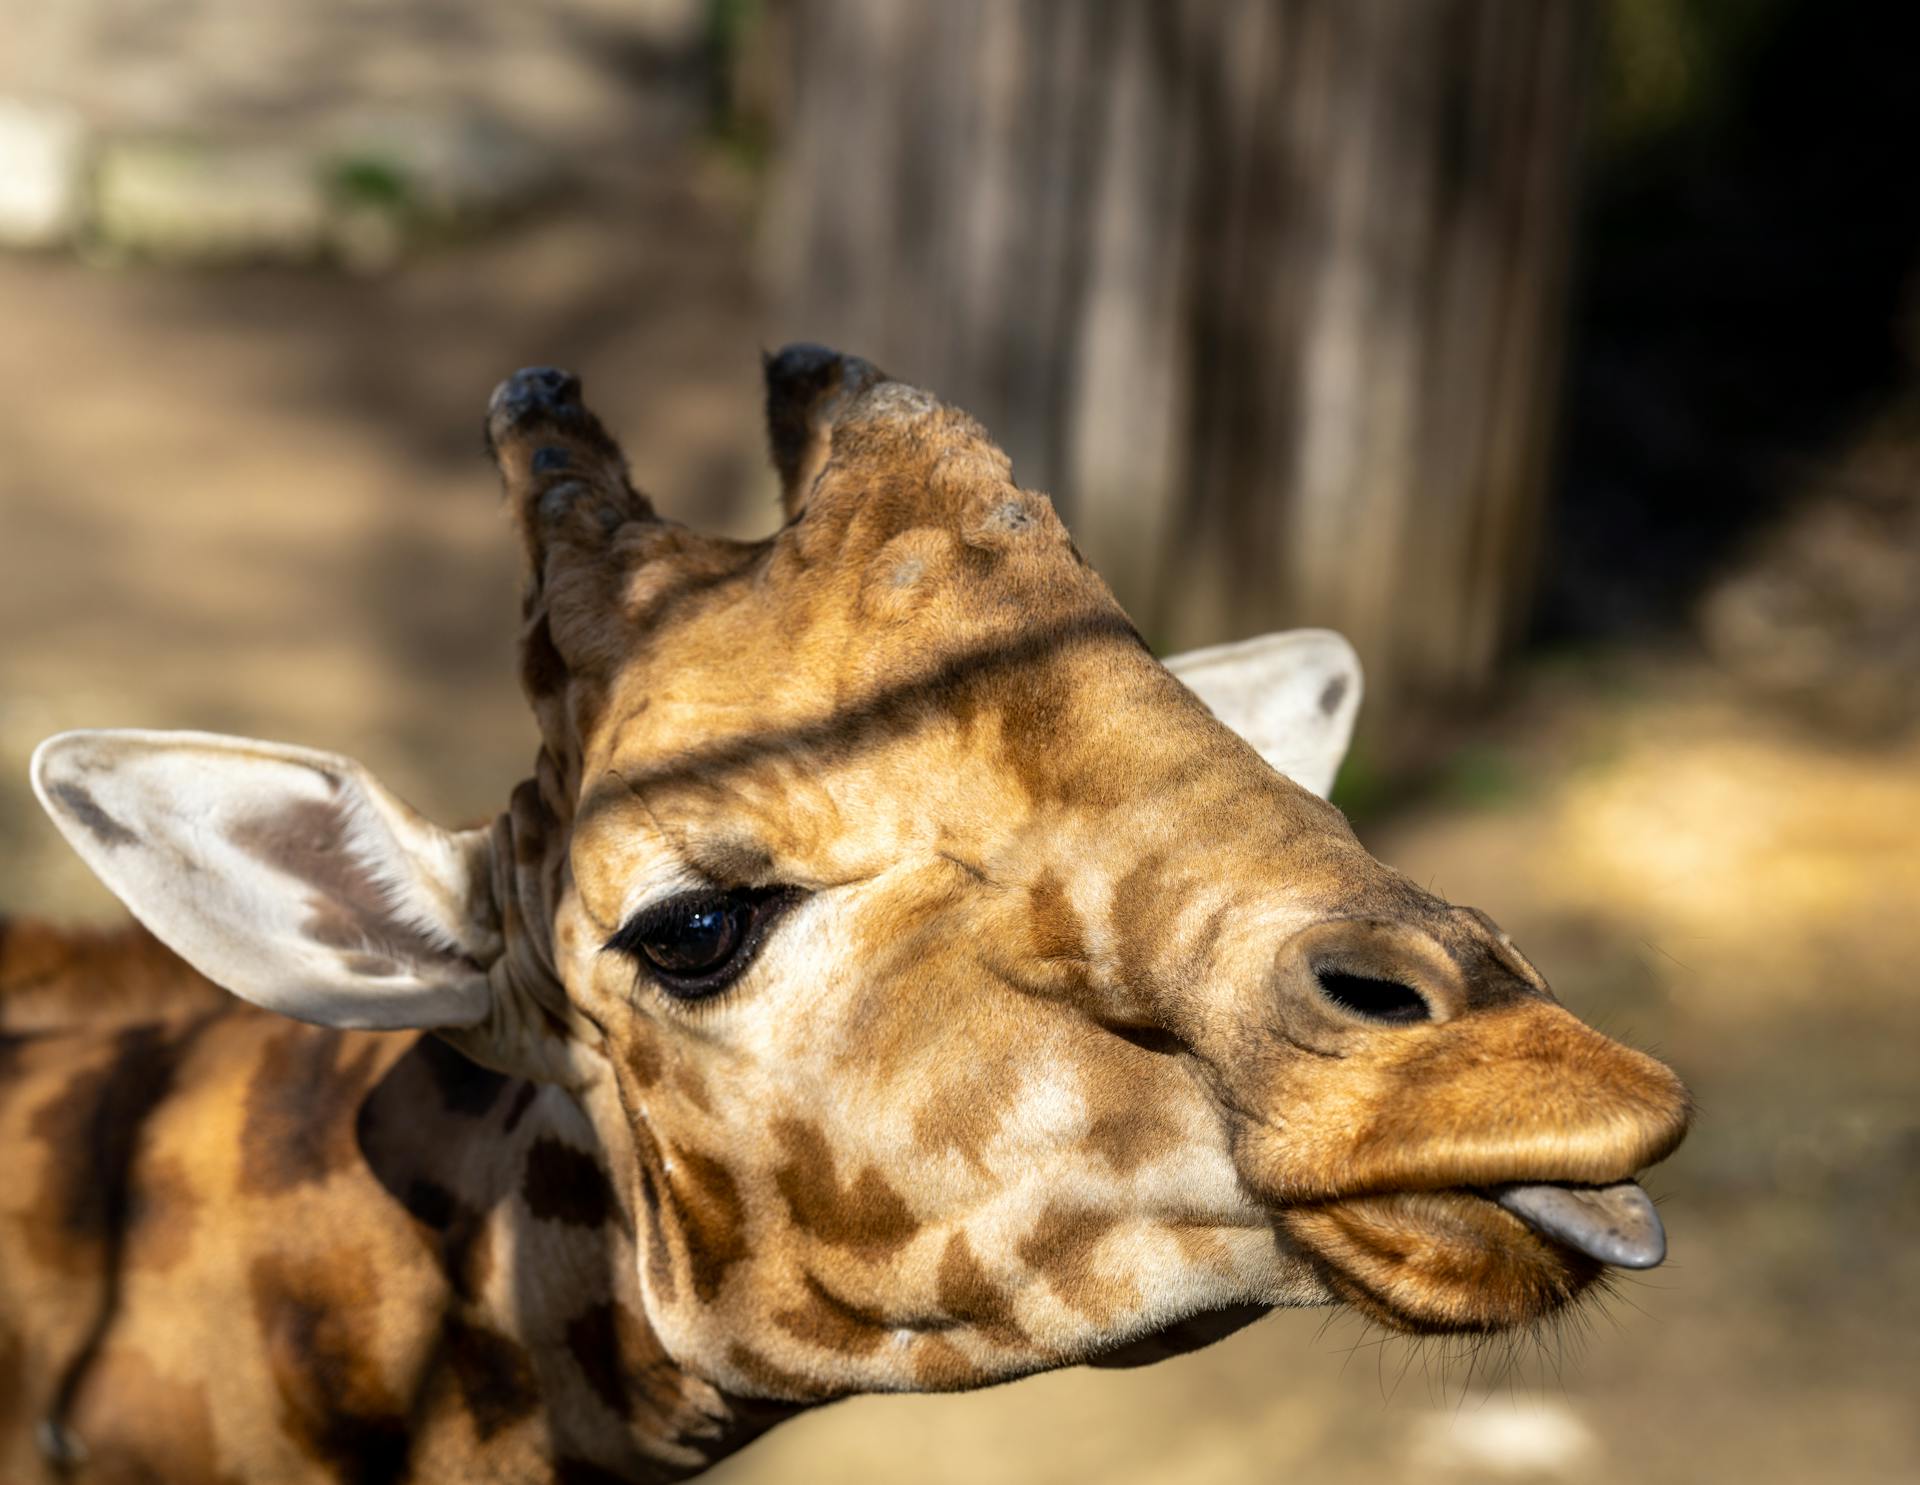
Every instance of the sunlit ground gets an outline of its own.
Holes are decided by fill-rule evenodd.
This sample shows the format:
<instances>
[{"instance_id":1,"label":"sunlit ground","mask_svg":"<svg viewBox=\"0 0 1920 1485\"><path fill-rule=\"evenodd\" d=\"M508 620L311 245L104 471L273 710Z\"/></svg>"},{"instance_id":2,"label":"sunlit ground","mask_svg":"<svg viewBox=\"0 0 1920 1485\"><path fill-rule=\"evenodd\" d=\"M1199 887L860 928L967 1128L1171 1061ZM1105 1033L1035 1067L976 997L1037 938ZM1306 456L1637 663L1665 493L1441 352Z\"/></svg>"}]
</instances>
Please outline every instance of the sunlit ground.
<instances>
[{"instance_id":1,"label":"sunlit ground","mask_svg":"<svg viewBox=\"0 0 1920 1485\"><path fill-rule=\"evenodd\" d=\"M1133 1373L1064 1373L965 1398L858 1400L788 1425L723 1469L716 1481L1197 1481L1417 1479L1908 1481L1920 1474L1920 1116L1914 1081L1920 1041L1920 745L1851 750L1759 713L1693 660L1632 655L1534 664L1478 743L1467 783L1365 831L1377 853L1443 892L1491 911L1588 1019L1673 1061L1699 1095L1698 1132L1650 1184L1665 1200L1673 1259L1519 1359L1422 1353L1318 1314L1281 1315L1199 1356ZM641 186L632 206L536 226L375 283L289 276L112 274L54 261L0 260L0 903L18 909L102 916L112 908L31 804L24 767L34 741L67 725L142 724L240 731L350 751L445 821L478 819L498 808L531 757L532 733L511 683L513 564L477 436L492 381L529 360L576 365L666 508L748 531L767 524L771 485L758 471L758 318L736 229L698 186L673 176Z\"/></svg>"}]
</instances>

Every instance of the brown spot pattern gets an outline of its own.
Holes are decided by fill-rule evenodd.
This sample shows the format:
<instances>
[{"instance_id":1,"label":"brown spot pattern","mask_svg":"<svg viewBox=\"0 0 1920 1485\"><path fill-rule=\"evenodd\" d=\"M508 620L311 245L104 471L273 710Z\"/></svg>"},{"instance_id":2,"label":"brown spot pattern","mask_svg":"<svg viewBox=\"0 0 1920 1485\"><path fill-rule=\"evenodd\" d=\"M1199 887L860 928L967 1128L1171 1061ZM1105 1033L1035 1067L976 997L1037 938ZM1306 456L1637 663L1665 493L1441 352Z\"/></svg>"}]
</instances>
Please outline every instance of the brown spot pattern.
<instances>
[{"instance_id":1,"label":"brown spot pattern","mask_svg":"<svg viewBox=\"0 0 1920 1485\"><path fill-rule=\"evenodd\" d=\"M433 1180L422 1177L410 1181L402 1195L402 1203L413 1217L429 1226L444 1232L466 1216L463 1205L448 1188Z\"/></svg>"},{"instance_id":2,"label":"brown spot pattern","mask_svg":"<svg viewBox=\"0 0 1920 1485\"><path fill-rule=\"evenodd\" d=\"M533 1413L540 1402L531 1358L517 1342L493 1329L455 1316L448 1319L444 1334L446 1358L477 1436L484 1442Z\"/></svg>"},{"instance_id":3,"label":"brown spot pattern","mask_svg":"<svg viewBox=\"0 0 1920 1485\"><path fill-rule=\"evenodd\" d=\"M831 1293L812 1276L805 1277L806 1301L801 1305L775 1312L774 1321L784 1330L805 1343L842 1354L864 1355L874 1351L890 1329L884 1320L844 1301Z\"/></svg>"},{"instance_id":4,"label":"brown spot pattern","mask_svg":"<svg viewBox=\"0 0 1920 1485\"><path fill-rule=\"evenodd\" d=\"M658 1082L662 1071L659 1050L651 1035L641 1032L633 1037L626 1049L624 1061L636 1087L642 1090L650 1089Z\"/></svg>"},{"instance_id":5,"label":"brown spot pattern","mask_svg":"<svg viewBox=\"0 0 1920 1485\"><path fill-rule=\"evenodd\" d=\"M593 1394L617 1417L629 1421L634 1413L621 1352L619 1329L623 1320L632 1325L631 1317L611 1301L593 1305L570 1322L566 1330L567 1346Z\"/></svg>"},{"instance_id":6,"label":"brown spot pattern","mask_svg":"<svg viewBox=\"0 0 1920 1485\"><path fill-rule=\"evenodd\" d=\"M19 1337L9 1329L0 1326L0 1435L11 1433L17 1426L27 1403L23 1345Z\"/></svg>"},{"instance_id":7,"label":"brown spot pattern","mask_svg":"<svg viewBox=\"0 0 1920 1485\"><path fill-rule=\"evenodd\" d=\"M1178 1223L1164 1225L1173 1235L1181 1250L1183 1257L1191 1266L1208 1268L1223 1274L1229 1272L1232 1259L1231 1250L1218 1232L1208 1228Z\"/></svg>"},{"instance_id":8,"label":"brown spot pattern","mask_svg":"<svg viewBox=\"0 0 1920 1485\"><path fill-rule=\"evenodd\" d=\"M538 1085L531 1081L524 1081L517 1087L503 1125L503 1132L510 1134L515 1130L530 1107L538 1093Z\"/></svg>"},{"instance_id":9,"label":"brown spot pattern","mask_svg":"<svg viewBox=\"0 0 1920 1485\"><path fill-rule=\"evenodd\" d=\"M1119 1174L1130 1174L1148 1160L1172 1148L1177 1141L1178 1129L1172 1122L1149 1106L1109 1108L1094 1117L1085 1143Z\"/></svg>"},{"instance_id":10,"label":"brown spot pattern","mask_svg":"<svg viewBox=\"0 0 1920 1485\"><path fill-rule=\"evenodd\" d=\"M1024 1346L1029 1339L1016 1319L1011 1297L992 1281L973 1253L966 1233L956 1231L949 1239L942 1256L938 1274L938 1298L942 1311L952 1319L976 1330L987 1339L1001 1346Z\"/></svg>"},{"instance_id":11,"label":"brown spot pattern","mask_svg":"<svg viewBox=\"0 0 1920 1485\"><path fill-rule=\"evenodd\" d=\"M507 1076L474 1062L438 1036L430 1034L420 1038L415 1051L431 1076L446 1112L476 1120L491 1111L511 1081Z\"/></svg>"},{"instance_id":12,"label":"brown spot pattern","mask_svg":"<svg viewBox=\"0 0 1920 1485\"><path fill-rule=\"evenodd\" d=\"M708 1303L718 1295L728 1269L748 1255L744 1209L734 1177L722 1162L699 1151L676 1152L676 1177L669 1185L670 1196L679 1213L687 1248L690 1275L697 1298Z\"/></svg>"},{"instance_id":13,"label":"brown spot pattern","mask_svg":"<svg viewBox=\"0 0 1920 1485\"><path fill-rule=\"evenodd\" d=\"M1153 993L1158 959L1167 949L1184 894L1175 892L1167 879L1164 855L1148 852L1114 884L1109 925L1121 982L1143 1001Z\"/></svg>"},{"instance_id":14,"label":"brown spot pattern","mask_svg":"<svg viewBox=\"0 0 1920 1485\"><path fill-rule=\"evenodd\" d=\"M660 1301L670 1303L676 1296L678 1287L664 1224L658 1180L652 1167L643 1161L638 1169L638 1183L647 1224L645 1239L647 1275L653 1291Z\"/></svg>"},{"instance_id":15,"label":"brown spot pattern","mask_svg":"<svg viewBox=\"0 0 1920 1485\"><path fill-rule=\"evenodd\" d=\"M132 1027L113 1037L108 1061L73 1078L64 1089L37 1109L29 1124L30 1133L49 1147L37 1210L46 1221L29 1229L28 1238L37 1259L58 1270L73 1271L102 1262L102 1249L115 1256L121 1253L137 1198L136 1160L146 1119L172 1089L179 1059L204 1025L204 1020L175 1035L156 1025Z\"/></svg>"},{"instance_id":16,"label":"brown spot pattern","mask_svg":"<svg viewBox=\"0 0 1920 1485\"><path fill-rule=\"evenodd\" d=\"M982 1151L998 1132L1020 1084L1021 1070L1012 1057L981 1054L976 1057L952 1057L943 1065L940 1082L915 1113L912 1127L917 1147L928 1156L937 1156L950 1149L958 1151L977 1172L987 1173Z\"/></svg>"},{"instance_id":17,"label":"brown spot pattern","mask_svg":"<svg viewBox=\"0 0 1920 1485\"><path fill-rule=\"evenodd\" d=\"M532 1143L526 1161L521 1193L534 1217L587 1229L607 1223L617 1206L609 1178L594 1157L550 1137L541 1137Z\"/></svg>"},{"instance_id":18,"label":"brown spot pattern","mask_svg":"<svg viewBox=\"0 0 1920 1485\"><path fill-rule=\"evenodd\" d=\"M912 1359L915 1387L923 1391L953 1391L979 1386L991 1378L951 1342L941 1336L924 1336L916 1344Z\"/></svg>"},{"instance_id":19,"label":"brown spot pattern","mask_svg":"<svg viewBox=\"0 0 1920 1485\"><path fill-rule=\"evenodd\" d=\"M760 1396L796 1400L822 1398L828 1392L811 1379L780 1367L757 1351L743 1344L736 1343L729 1347L728 1362Z\"/></svg>"},{"instance_id":20,"label":"brown spot pattern","mask_svg":"<svg viewBox=\"0 0 1920 1485\"><path fill-rule=\"evenodd\" d=\"M850 1185L843 1186L837 1178L832 1151L817 1124L784 1118L775 1123L772 1130L790 1158L775 1172L775 1181L797 1227L825 1243L882 1255L904 1245L920 1227L904 1200L875 1168L867 1166Z\"/></svg>"},{"instance_id":21,"label":"brown spot pattern","mask_svg":"<svg viewBox=\"0 0 1920 1485\"><path fill-rule=\"evenodd\" d=\"M1181 1128L1166 1111L1159 1056L1116 1037L1082 1060L1079 1069L1082 1085L1092 1116L1085 1144L1119 1174L1128 1174L1179 1146Z\"/></svg>"},{"instance_id":22,"label":"brown spot pattern","mask_svg":"<svg viewBox=\"0 0 1920 1485\"><path fill-rule=\"evenodd\" d=\"M683 1431L689 1422L683 1375L666 1354L649 1325L636 1312L616 1302L602 1301L581 1312L566 1327L566 1344L590 1392L617 1418L651 1437L670 1437Z\"/></svg>"},{"instance_id":23,"label":"brown spot pattern","mask_svg":"<svg viewBox=\"0 0 1920 1485\"><path fill-rule=\"evenodd\" d=\"M1109 1212L1075 1208L1056 1202L1048 1204L1032 1232L1017 1247L1018 1256L1043 1278L1060 1300L1095 1319L1109 1312L1114 1304L1113 1285L1092 1272L1092 1257L1097 1244L1117 1224L1118 1218Z\"/></svg>"},{"instance_id":24,"label":"brown spot pattern","mask_svg":"<svg viewBox=\"0 0 1920 1485\"><path fill-rule=\"evenodd\" d=\"M1084 961L1086 957L1084 926L1068 898L1065 887L1057 875L1049 870L1041 873L1029 888L1030 910L1027 920L1027 952L1032 958L1048 961Z\"/></svg>"},{"instance_id":25,"label":"brown spot pattern","mask_svg":"<svg viewBox=\"0 0 1920 1485\"><path fill-rule=\"evenodd\" d=\"M135 922L92 928L48 924L37 920L0 917L0 1034L48 1030L92 1030L103 1034L129 1025L182 1020L214 1010L236 1008L239 1002L192 969ZM0 1039L0 1068L7 1060L6 1042Z\"/></svg>"},{"instance_id":26,"label":"brown spot pattern","mask_svg":"<svg viewBox=\"0 0 1920 1485\"><path fill-rule=\"evenodd\" d=\"M677 1061L673 1068L671 1081L674 1091L686 1099L693 1107L706 1114L714 1112L709 1092L704 1079L696 1066L683 1058Z\"/></svg>"},{"instance_id":27,"label":"brown spot pattern","mask_svg":"<svg viewBox=\"0 0 1920 1485\"><path fill-rule=\"evenodd\" d=\"M265 1346L269 1372L279 1403L280 1425L301 1451L342 1478L372 1485L395 1485L407 1473L410 1429L405 1410L371 1358L378 1323L373 1266L363 1252L337 1250L326 1263L271 1256L254 1258L247 1273L254 1318Z\"/></svg>"},{"instance_id":28,"label":"brown spot pattern","mask_svg":"<svg viewBox=\"0 0 1920 1485\"><path fill-rule=\"evenodd\" d=\"M430 1247L451 1288L464 1299L471 1300L481 1292L489 1274L492 1258L489 1214L464 1201L441 1183L426 1177L414 1177L398 1195L409 1214L431 1230Z\"/></svg>"},{"instance_id":29,"label":"brown spot pattern","mask_svg":"<svg viewBox=\"0 0 1920 1485\"><path fill-rule=\"evenodd\" d=\"M322 1180L356 1162L359 1151L355 1118L379 1068L382 1049L373 1037L291 1023L266 1042L248 1088L245 1123L241 1138L241 1189L251 1195L275 1195ZM350 1046L355 1050L343 1060L342 1055Z\"/></svg>"}]
</instances>

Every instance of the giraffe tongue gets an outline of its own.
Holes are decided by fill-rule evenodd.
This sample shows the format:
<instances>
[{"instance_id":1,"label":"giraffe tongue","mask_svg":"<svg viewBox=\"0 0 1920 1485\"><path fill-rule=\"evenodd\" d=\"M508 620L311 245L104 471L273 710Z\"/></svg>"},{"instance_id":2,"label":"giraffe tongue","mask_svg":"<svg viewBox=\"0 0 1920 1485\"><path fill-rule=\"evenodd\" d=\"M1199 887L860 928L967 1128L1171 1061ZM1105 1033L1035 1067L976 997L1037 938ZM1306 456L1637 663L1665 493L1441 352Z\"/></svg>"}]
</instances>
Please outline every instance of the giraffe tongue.
<instances>
[{"instance_id":1,"label":"giraffe tongue","mask_svg":"<svg viewBox=\"0 0 1920 1485\"><path fill-rule=\"evenodd\" d=\"M1664 1260L1666 1248L1665 1232L1651 1200L1638 1184L1629 1180L1606 1186L1580 1186L1544 1183L1511 1185L1492 1189L1491 1198L1537 1231L1609 1265L1632 1269L1654 1268Z\"/></svg>"}]
</instances>

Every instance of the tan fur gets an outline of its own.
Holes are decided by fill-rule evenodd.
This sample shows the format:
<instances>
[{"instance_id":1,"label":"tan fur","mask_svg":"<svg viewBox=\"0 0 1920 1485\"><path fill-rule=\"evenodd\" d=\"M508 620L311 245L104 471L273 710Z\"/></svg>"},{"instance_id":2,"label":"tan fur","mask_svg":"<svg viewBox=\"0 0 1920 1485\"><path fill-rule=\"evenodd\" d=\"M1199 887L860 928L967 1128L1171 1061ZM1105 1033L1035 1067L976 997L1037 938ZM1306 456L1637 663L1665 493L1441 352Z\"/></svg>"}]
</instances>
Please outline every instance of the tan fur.
<instances>
[{"instance_id":1,"label":"tan fur","mask_svg":"<svg viewBox=\"0 0 1920 1485\"><path fill-rule=\"evenodd\" d=\"M200 1013L230 1003L225 992L190 968L137 924L93 929L62 927L36 920L0 917L0 1034L133 1024Z\"/></svg>"},{"instance_id":2,"label":"tan fur","mask_svg":"<svg viewBox=\"0 0 1920 1485\"><path fill-rule=\"evenodd\" d=\"M1152 658L1043 498L1014 486L1007 461L970 419L852 359L802 348L769 363L769 413L788 524L766 543L722 542L658 520L569 379L525 372L497 393L488 429L529 563L521 673L544 739L536 768L492 831L487 1017L439 1037L326 1031L182 994L172 1019L102 1035L37 1008L5 1023L73 1028L0 1043L0 1138L16 1171L0 1202L0 1478L47 1478L29 1429L47 1419L101 1478L285 1479L605 1481L690 1474L798 1405L863 1390L968 1387L1088 1359L1140 1360L1203 1342L1270 1306L1343 1300L1403 1330L1493 1329L1531 1322L1581 1293L1597 1268L1466 1189L1513 1180L1614 1181L1667 1154L1685 1130L1687 1097L1666 1068L1581 1026L1485 917L1447 905L1368 857L1336 810L1279 776ZM678 1002L610 944L636 909L698 882L790 894L752 968L712 1000ZM1386 978L1420 993L1428 1019L1388 1025L1330 1001L1317 975ZM75 1002L123 962L49 944L38 950ZM356 937L316 904L307 935L350 954Z\"/></svg>"}]
</instances>

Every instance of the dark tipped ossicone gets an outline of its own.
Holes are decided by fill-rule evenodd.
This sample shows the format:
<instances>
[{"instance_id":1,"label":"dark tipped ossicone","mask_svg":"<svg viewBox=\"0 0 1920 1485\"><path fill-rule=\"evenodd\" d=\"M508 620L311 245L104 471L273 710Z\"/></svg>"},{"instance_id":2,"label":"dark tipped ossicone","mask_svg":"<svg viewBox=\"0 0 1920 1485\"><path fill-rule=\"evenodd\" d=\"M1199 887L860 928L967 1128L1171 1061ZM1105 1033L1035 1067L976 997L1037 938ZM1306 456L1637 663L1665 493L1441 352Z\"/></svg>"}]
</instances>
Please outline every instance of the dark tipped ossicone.
<instances>
[{"instance_id":1,"label":"dark tipped ossicone","mask_svg":"<svg viewBox=\"0 0 1920 1485\"><path fill-rule=\"evenodd\" d=\"M560 368L537 366L519 369L499 384L490 397L487 415L487 430L490 442L496 442L507 432L532 417L582 409L581 382L578 376Z\"/></svg>"},{"instance_id":2,"label":"dark tipped ossicone","mask_svg":"<svg viewBox=\"0 0 1920 1485\"><path fill-rule=\"evenodd\" d=\"M849 398L890 378L866 359L812 343L801 342L788 345L763 357L763 374L767 392L769 419L807 413L824 397L845 393Z\"/></svg>"},{"instance_id":3,"label":"dark tipped ossicone","mask_svg":"<svg viewBox=\"0 0 1920 1485\"><path fill-rule=\"evenodd\" d=\"M784 486L796 483L815 452L815 441L841 408L870 388L890 379L883 371L864 359L811 343L795 343L763 358L763 373L766 392L766 417L772 458Z\"/></svg>"},{"instance_id":4,"label":"dark tipped ossicone","mask_svg":"<svg viewBox=\"0 0 1920 1485\"><path fill-rule=\"evenodd\" d=\"M487 449L500 468L510 492L537 493L554 480L582 481L581 490L595 484L614 494L628 493L624 458L615 441L583 401L581 378L570 372L556 367L538 366L519 369L493 389L484 423Z\"/></svg>"}]
</instances>

